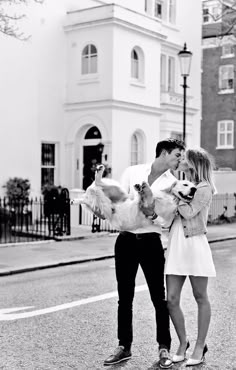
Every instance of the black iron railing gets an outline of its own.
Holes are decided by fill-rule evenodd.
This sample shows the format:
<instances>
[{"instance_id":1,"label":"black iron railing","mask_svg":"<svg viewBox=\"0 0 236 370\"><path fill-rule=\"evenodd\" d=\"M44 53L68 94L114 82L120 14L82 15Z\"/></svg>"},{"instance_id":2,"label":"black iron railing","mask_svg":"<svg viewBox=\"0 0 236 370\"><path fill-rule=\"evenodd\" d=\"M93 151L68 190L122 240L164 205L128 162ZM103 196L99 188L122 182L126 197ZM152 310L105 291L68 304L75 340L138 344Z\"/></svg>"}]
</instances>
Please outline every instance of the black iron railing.
<instances>
[{"instance_id":1,"label":"black iron railing","mask_svg":"<svg viewBox=\"0 0 236 370\"><path fill-rule=\"evenodd\" d=\"M6 198L0 198L0 243L14 243L45 239L52 239L60 235L70 235L70 199L66 197L63 199L50 199L50 202L44 201L44 199L40 198L31 199L26 201L20 200L10 200Z\"/></svg>"}]
</instances>

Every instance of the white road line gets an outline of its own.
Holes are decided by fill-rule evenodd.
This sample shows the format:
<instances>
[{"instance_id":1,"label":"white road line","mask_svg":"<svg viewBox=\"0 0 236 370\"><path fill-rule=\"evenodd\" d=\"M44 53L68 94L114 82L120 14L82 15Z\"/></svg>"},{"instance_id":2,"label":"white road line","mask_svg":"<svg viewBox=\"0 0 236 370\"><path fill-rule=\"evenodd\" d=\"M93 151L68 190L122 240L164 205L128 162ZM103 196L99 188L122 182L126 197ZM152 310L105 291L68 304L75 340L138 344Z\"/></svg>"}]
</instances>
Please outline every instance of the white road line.
<instances>
[{"instance_id":1,"label":"white road line","mask_svg":"<svg viewBox=\"0 0 236 370\"><path fill-rule=\"evenodd\" d=\"M117 296L117 291L112 292L83 299L76 301L42 309L20 313L15 311L20 311L34 308L33 306L27 307L20 307L0 309L0 321L9 321L23 319L46 314L56 312L62 310L68 309L74 307L80 306L96 302L112 298ZM139 292L147 290L147 284L141 285L136 287L134 291Z\"/></svg>"}]
</instances>

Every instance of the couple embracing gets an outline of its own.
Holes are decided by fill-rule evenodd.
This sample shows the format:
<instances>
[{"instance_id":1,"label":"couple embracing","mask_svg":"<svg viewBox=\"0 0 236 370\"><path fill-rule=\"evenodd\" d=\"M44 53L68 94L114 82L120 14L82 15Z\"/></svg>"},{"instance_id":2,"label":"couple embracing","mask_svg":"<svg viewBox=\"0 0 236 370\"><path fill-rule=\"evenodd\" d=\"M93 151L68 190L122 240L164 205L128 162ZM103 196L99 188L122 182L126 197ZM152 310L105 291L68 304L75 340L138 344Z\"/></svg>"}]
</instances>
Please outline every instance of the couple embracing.
<instances>
[{"instance_id":1,"label":"couple embracing","mask_svg":"<svg viewBox=\"0 0 236 370\"><path fill-rule=\"evenodd\" d=\"M105 366L116 364L129 359L131 355L131 348L133 337L132 316L133 312L132 308L135 289L135 280L139 264L143 270L155 311L156 325L156 338L158 346L159 366L164 369L172 368L173 363L185 361L186 352L190 344L186 333L184 316L180 306L180 298L183 285L187 277L189 277L193 293L198 309L197 337L195 343L191 343L191 355L185 366L193 366L201 363L207 350L206 340L211 314L211 309L207 293L208 278L216 275L209 244L206 237L208 212L215 189L212 179L213 164L208 153L201 148L185 150L184 142L174 139L167 139L157 143L154 161L150 164L139 165L130 167L125 170L121 182L122 186L130 193L134 190L134 185L143 181L148 183L155 195L155 188L163 184L171 186L176 179L173 172L178 169L184 172L186 178L195 184L196 190L193 200L189 202L179 201L176 214L169 231L169 237L166 258L161 241L161 225L153 207L146 208L142 210L152 223L136 230L120 232L115 243L115 262L118 296L118 346L113 353L104 362ZM173 323L179 340L179 345L172 358L170 354L171 340L169 324L169 315ZM166 278L166 293L164 275Z\"/></svg>"}]
</instances>

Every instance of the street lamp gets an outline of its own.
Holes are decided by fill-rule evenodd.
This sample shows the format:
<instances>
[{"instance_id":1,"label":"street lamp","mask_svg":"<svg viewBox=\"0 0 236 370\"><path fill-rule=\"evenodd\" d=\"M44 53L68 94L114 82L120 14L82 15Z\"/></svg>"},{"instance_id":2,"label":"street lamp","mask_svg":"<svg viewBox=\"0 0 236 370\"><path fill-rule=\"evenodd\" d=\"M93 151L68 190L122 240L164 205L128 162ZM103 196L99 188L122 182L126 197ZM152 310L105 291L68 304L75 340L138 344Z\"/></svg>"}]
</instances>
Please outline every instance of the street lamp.
<instances>
[{"instance_id":1,"label":"street lamp","mask_svg":"<svg viewBox=\"0 0 236 370\"><path fill-rule=\"evenodd\" d=\"M183 140L185 143L186 131L186 90L188 86L187 85L187 77L189 76L190 72L191 62L192 56L192 52L188 50L187 49L186 43L185 42L183 50L179 51L178 56L179 57L181 74L183 77L183 125Z\"/></svg>"}]
</instances>

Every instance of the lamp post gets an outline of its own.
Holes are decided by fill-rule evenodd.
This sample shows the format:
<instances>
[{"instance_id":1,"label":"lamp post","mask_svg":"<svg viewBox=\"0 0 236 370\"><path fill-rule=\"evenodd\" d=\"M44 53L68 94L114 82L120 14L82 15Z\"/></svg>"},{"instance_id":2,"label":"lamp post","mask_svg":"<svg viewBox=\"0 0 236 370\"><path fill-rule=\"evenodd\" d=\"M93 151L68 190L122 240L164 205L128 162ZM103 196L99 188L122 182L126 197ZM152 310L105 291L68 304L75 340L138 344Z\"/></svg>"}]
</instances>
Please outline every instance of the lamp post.
<instances>
[{"instance_id":1,"label":"lamp post","mask_svg":"<svg viewBox=\"0 0 236 370\"><path fill-rule=\"evenodd\" d=\"M186 90L188 86L187 85L187 77L189 76L190 72L191 62L192 56L192 52L188 50L187 49L186 43L185 42L183 50L179 51L178 56L179 57L181 74L183 78L183 86L182 84L183 90L183 139L184 143L186 139Z\"/></svg>"}]
</instances>

